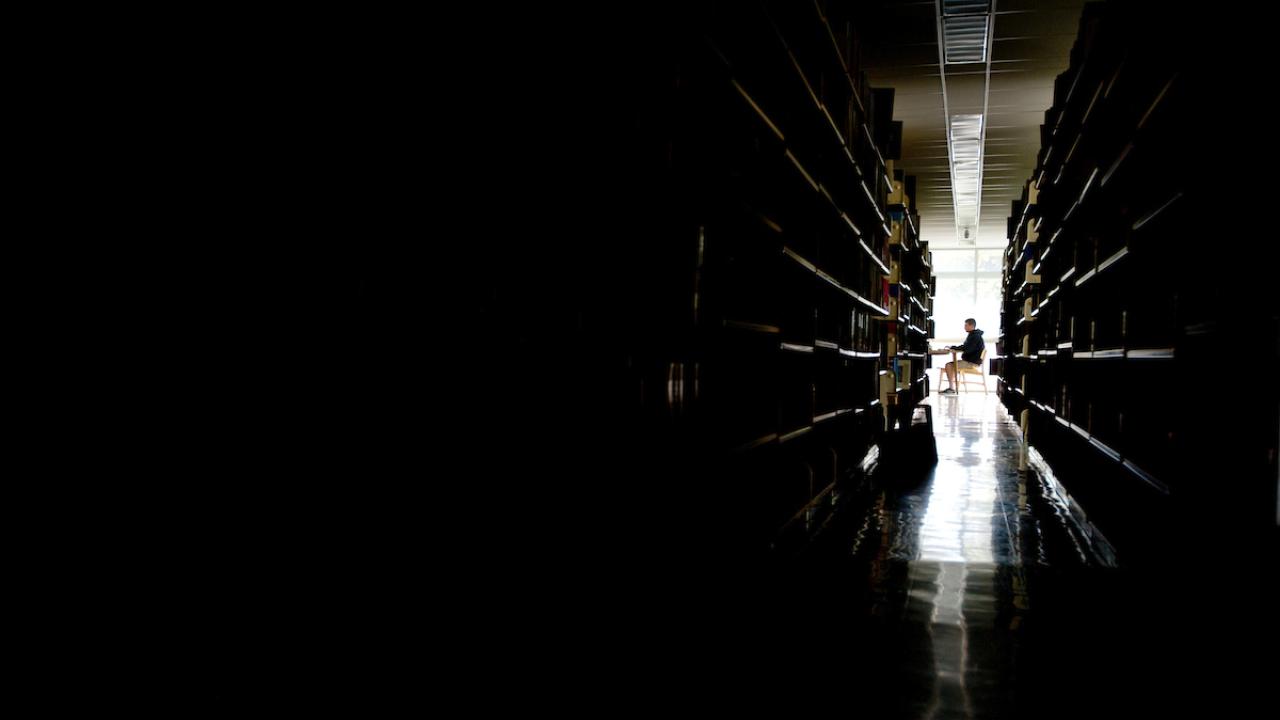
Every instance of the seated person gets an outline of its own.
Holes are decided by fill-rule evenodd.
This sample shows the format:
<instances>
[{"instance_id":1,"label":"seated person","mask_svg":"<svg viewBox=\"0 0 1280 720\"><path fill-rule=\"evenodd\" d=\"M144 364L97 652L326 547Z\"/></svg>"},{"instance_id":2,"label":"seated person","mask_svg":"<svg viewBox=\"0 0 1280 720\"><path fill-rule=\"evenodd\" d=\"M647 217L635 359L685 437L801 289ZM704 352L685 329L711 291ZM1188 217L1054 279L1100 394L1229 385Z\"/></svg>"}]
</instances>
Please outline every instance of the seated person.
<instances>
[{"instance_id":1,"label":"seated person","mask_svg":"<svg viewBox=\"0 0 1280 720\"><path fill-rule=\"evenodd\" d=\"M958 346L950 346L950 350L959 350L963 352L959 361L962 368L977 368L981 360L984 348L983 331L976 328L976 319L970 318L965 320L964 326L967 336L963 344ZM941 392L948 394L956 394L957 374L954 362L948 362L944 367L944 373L949 381L949 387Z\"/></svg>"}]
</instances>

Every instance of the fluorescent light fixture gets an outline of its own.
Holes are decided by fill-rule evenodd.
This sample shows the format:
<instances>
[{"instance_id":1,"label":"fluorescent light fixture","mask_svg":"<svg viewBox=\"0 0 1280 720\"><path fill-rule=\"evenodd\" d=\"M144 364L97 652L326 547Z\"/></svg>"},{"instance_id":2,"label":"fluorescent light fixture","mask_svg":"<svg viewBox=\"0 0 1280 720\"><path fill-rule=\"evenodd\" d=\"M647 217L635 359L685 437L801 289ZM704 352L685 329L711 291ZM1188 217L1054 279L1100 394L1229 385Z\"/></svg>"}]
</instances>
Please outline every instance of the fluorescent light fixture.
<instances>
[{"instance_id":1,"label":"fluorescent light fixture","mask_svg":"<svg viewBox=\"0 0 1280 720\"><path fill-rule=\"evenodd\" d=\"M969 15L989 12L990 6L989 0L943 0L942 5L942 12L944 16L959 15Z\"/></svg>"},{"instance_id":2,"label":"fluorescent light fixture","mask_svg":"<svg viewBox=\"0 0 1280 720\"><path fill-rule=\"evenodd\" d=\"M964 17L943 17L943 29L945 58L946 64L979 63L986 63L987 40L989 15Z\"/></svg>"},{"instance_id":3,"label":"fluorescent light fixture","mask_svg":"<svg viewBox=\"0 0 1280 720\"><path fill-rule=\"evenodd\" d=\"M942 0L941 6L942 16L942 29L945 63L950 64L975 63L986 63L987 57L990 19L990 0Z\"/></svg>"},{"instance_id":4,"label":"fluorescent light fixture","mask_svg":"<svg viewBox=\"0 0 1280 720\"><path fill-rule=\"evenodd\" d=\"M953 199L957 241L972 245L976 242L981 194L981 178L983 115L979 114L952 115L950 123L950 140Z\"/></svg>"}]
</instances>

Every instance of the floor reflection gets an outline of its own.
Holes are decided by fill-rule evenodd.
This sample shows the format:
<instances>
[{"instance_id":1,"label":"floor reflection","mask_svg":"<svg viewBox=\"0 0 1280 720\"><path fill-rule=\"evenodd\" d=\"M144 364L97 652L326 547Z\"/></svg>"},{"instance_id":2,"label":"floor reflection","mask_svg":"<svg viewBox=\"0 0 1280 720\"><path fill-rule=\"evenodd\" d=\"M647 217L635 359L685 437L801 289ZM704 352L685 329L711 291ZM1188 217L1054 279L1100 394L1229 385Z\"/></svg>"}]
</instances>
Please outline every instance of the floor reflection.
<instances>
[{"instance_id":1,"label":"floor reflection","mask_svg":"<svg viewBox=\"0 0 1280 720\"><path fill-rule=\"evenodd\" d=\"M1274 564L1244 565L1232 555L1238 550L1220 540L1220 517L1202 527L1205 548L1196 558L1218 553L1220 559L1183 566L1172 556L1168 565L1147 566L1117 555L1034 450L1024 451L1018 427L994 395L963 394L930 399L938 460L931 470L912 472L903 465L878 464L842 510L837 531L824 538L814 557L837 560L804 566L816 572L787 588L811 587L815 577L842 576L837 603L823 604L804 599L805 607L784 617L802 617L810 608L844 607L849 611L820 634L847 662L835 673L837 686L848 689L857 716L888 718L1068 718L1186 713L1209 717L1240 717L1217 706L1241 706L1236 699L1271 690L1272 666L1249 659L1236 645L1266 648L1272 614L1239 605L1234 587L1274 575ZM1214 711L1195 712L1197 701Z\"/></svg>"},{"instance_id":2,"label":"floor reflection","mask_svg":"<svg viewBox=\"0 0 1280 720\"><path fill-rule=\"evenodd\" d=\"M1029 610L1026 567L1059 564L1105 566L1110 560L1105 544L1047 472L1018 471L1022 448L1018 428L995 396L975 394L932 398L938 463L928 477L914 485L890 483L869 505L852 542L852 554L870 561L873 614L894 629L896 639L905 649L900 657L901 696L890 716L920 718L963 717L1007 717L1016 714L1013 688L1018 633Z\"/></svg>"}]
</instances>

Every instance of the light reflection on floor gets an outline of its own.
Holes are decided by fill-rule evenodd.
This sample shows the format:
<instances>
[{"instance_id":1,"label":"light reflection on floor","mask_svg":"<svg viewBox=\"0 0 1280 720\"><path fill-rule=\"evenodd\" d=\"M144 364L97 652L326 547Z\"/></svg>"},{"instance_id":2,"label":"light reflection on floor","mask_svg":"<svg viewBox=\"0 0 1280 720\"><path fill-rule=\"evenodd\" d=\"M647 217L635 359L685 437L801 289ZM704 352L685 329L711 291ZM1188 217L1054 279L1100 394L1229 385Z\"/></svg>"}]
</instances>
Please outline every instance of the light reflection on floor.
<instances>
[{"instance_id":1,"label":"light reflection on floor","mask_svg":"<svg viewBox=\"0 0 1280 720\"><path fill-rule=\"evenodd\" d=\"M938 462L930 477L918 487L895 493L891 488L871 506L856 553L872 553L866 528L879 528L881 538L872 567L879 569L874 613L902 621L903 638L918 638L926 645L908 654L901 671L911 677L904 684L911 689L897 706L901 717L1005 717L1010 710L1008 634L1018 627L1027 608L1022 546L1040 530L1028 506L1032 497L1054 494L1036 485L1045 479L1018 470L1022 447L1017 426L994 395L972 393L931 398ZM893 565L905 565L905 574L894 574ZM1065 522L1075 519L1065 511L1060 518ZM1044 553L1037 549L1036 561L1044 560ZM1042 548L1043 544L1032 540L1030 547Z\"/></svg>"}]
</instances>

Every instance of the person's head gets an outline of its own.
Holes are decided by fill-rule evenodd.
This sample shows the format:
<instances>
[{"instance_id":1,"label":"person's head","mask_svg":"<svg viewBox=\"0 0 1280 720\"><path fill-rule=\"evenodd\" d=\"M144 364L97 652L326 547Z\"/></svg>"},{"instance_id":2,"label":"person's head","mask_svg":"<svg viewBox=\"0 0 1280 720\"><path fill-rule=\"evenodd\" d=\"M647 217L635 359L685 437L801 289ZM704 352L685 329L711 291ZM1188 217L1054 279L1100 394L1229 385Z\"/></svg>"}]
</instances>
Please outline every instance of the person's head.
<instances>
[{"instance_id":1,"label":"person's head","mask_svg":"<svg viewBox=\"0 0 1280 720\"><path fill-rule=\"evenodd\" d=\"M965 319L965 324L964 328L966 332L973 332L976 328L976 320L972 318Z\"/></svg>"}]
</instances>

